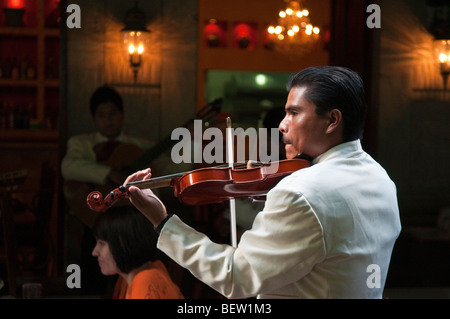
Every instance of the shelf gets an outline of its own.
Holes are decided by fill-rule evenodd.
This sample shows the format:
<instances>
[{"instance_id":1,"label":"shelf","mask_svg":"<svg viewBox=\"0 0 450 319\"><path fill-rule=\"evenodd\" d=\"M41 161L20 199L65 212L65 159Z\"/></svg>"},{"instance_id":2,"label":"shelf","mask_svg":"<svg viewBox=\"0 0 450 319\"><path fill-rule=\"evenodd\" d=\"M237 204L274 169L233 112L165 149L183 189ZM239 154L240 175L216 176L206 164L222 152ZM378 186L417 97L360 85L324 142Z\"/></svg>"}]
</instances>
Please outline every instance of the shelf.
<instances>
[{"instance_id":1,"label":"shelf","mask_svg":"<svg viewBox=\"0 0 450 319\"><path fill-rule=\"evenodd\" d=\"M35 87L42 84L44 87L51 88L58 88L60 83L59 84L59 80L55 79L47 79L42 82L36 79L29 80L25 79L11 80L13 79L6 79L0 78L0 87Z\"/></svg>"},{"instance_id":2,"label":"shelf","mask_svg":"<svg viewBox=\"0 0 450 319\"><path fill-rule=\"evenodd\" d=\"M23 21L23 27L18 23L7 25L8 21L6 15L0 16L0 66L3 72L0 81L0 141L19 141L58 140L57 124L59 104L59 65L60 31L57 21L59 13L58 3L52 0L28 0L21 2L24 10ZM0 0L0 13L4 14L3 9L10 5L8 0ZM39 124L37 129L33 124L29 130L27 121Z\"/></svg>"},{"instance_id":3,"label":"shelf","mask_svg":"<svg viewBox=\"0 0 450 319\"><path fill-rule=\"evenodd\" d=\"M38 80L32 80L20 79L16 80L8 79L2 79L1 77L0 82L0 87L36 87L38 84Z\"/></svg>"},{"instance_id":4,"label":"shelf","mask_svg":"<svg viewBox=\"0 0 450 319\"><path fill-rule=\"evenodd\" d=\"M7 27L3 26L0 29L0 35L15 36L37 36L39 31L35 28L12 27Z\"/></svg>"},{"instance_id":5,"label":"shelf","mask_svg":"<svg viewBox=\"0 0 450 319\"><path fill-rule=\"evenodd\" d=\"M42 35L46 37L59 37L60 35L60 31L59 29L55 29L45 28L42 30L38 30L37 28L21 27L12 27L0 26L0 35L15 36L35 36Z\"/></svg>"},{"instance_id":6,"label":"shelf","mask_svg":"<svg viewBox=\"0 0 450 319\"><path fill-rule=\"evenodd\" d=\"M55 262L60 263L59 245L63 227L59 217L59 177L57 173L59 162L59 138L58 123L60 88L59 74L60 42L59 16L62 9L58 0L30 0L20 1L0 0L0 66L2 70L0 77L0 163L4 172L27 169L27 177L22 188L29 192L18 198L28 207L35 205L35 195L42 191L48 181L52 181L52 202L45 202L48 230L45 239L50 235L55 254L49 264L46 274L51 275L55 272ZM25 11L22 17L14 16L15 11L3 10L13 3ZM6 12L14 13L8 16Z\"/></svg>"},{"instance_id":7,"label":"shelf","mask_svg":"<svg viewBox=\"0 0 450 319\"><path fill-rule=\"evenodd\" d=\"M0 129L0 141L37 141L41 140L52 141L58 141L58 130L49 130L45 129L41 130L21 129Z\"/></svg>"}]
</instances>

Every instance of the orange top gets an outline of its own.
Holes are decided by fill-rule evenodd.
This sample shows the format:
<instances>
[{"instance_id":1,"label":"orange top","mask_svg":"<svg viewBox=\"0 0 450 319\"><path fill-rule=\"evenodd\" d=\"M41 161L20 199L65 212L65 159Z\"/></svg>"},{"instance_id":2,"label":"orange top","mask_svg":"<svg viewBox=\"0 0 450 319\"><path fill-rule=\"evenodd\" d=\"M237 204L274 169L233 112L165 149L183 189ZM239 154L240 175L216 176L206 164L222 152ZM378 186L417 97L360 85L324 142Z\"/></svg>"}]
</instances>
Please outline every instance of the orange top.
<instances>
[{"instance_id":1,"label":"orange top","mask_svg":"<svg viewBox=\"0 0 450 319\"><path fill-rule=\"evenodd\" d=\"M113 299L184 299L184 297L180 291L178 286L173 282L166 268L162 262L157 260L150 264L150 266L136 274L129 287L126 282L120 275L117 281L114 290Z\"/></svg>"}]
</instances>

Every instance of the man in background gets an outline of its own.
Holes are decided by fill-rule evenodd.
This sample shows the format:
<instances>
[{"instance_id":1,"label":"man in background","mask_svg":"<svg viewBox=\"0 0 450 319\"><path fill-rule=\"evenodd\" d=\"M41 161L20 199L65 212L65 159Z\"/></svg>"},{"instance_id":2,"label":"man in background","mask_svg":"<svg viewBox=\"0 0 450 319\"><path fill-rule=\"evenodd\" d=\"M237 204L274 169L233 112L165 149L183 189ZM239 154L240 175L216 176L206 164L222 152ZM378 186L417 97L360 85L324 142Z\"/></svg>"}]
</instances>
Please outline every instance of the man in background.
<instances>
[{"instance_id":1,"label":"man in background","mask_svg":"<svg viewBox=\"0 0 450 319\"><path fill-rule=\"evenodd\" d=\"M94 294L101 293L105 290L106 281L99 271L96 260L91 254L92 248L96 245L91 229L98 214L89 209L86 204L86 197L91 191L96 190L106 193L116 188L123 183L127 175L126 167L140 156L147 150L151 148L152 143L148 140L131 136L123 132L124 108L122 97L114 88L107 86L101 86L94 91L90 99L89 108L97 132L76 135L70 138L67 144L67 152L62 161L61 165L62 175L64 179L64 193L71 213L81 224L82 231L81 250L82 292L86 294Z\"/></svg>"}]
</instances>

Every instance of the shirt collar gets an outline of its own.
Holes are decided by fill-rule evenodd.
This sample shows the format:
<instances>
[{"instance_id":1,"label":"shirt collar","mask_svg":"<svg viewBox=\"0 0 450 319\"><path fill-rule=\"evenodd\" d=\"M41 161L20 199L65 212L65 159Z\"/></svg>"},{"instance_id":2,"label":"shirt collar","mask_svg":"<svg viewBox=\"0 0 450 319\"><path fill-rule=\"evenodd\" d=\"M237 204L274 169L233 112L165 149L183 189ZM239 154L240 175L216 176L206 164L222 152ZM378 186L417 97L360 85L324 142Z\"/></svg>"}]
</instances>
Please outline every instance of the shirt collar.
<instances>
[{"instance_id":1,"label":"shirt collar","mask_svg":"<svg viewBox=\"0 0 450 319\"><path fill-rule=\"evenodd\" d=\"M106 137L102 135L98 132L96 134L96 139L100 142L105 142L111 140ZM122 131L118 137L114 139L116 141L123 142L125 137L124 133Z\"/></svg>"},{"instance_id":2,"label":"shirt collar","mask_svg":"<svg viewBox=\"0 0 450 319\"><path fill-rule=\"evenodd\" d=\"M312 161L313 164L317 164L334 158L336 157L340 157L345 154L348 156L348 154L356 152L361 152L362 148L361 143L359 139L351 141L342 143L335 146L318 156Z\"/></svg>"}]
</instances>

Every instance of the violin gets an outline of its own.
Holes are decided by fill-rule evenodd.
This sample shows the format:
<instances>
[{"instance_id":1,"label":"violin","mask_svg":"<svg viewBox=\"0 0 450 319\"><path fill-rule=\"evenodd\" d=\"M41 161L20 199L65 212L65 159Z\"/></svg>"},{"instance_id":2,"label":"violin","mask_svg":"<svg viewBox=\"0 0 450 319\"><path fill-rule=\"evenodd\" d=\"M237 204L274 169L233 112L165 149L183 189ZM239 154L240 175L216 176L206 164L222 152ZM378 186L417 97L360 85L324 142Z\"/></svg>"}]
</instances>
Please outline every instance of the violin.
<instances>
[{"instance_id":1,"label":"violin","mask_svg":"<svg viewBox=\"0 0 450 319\"><path fill-rule=\"evenodd\" d=\"M223 202L233 198L242 198L246 197L255 198L264 198L268 191L272 188L283 178L298 170L311 166L311 161L301 158L283 160L271 163L256 163L256 165L250 168L239 168L237 164L234 168L229 166L223 167L213 167L196 169L190 172L174 174L141 181L133 182L121 186L111 191L104 199L100 192L96 191L91 192L87 197L87 204L91 210L99 212L104 212L116 202L120 199L129 197L128 187L135 186L141 189L149 188L154 189L164 187L173 187L175 196L184 204L189 205L203 205Z\"/></svg>"}]
</instances>

